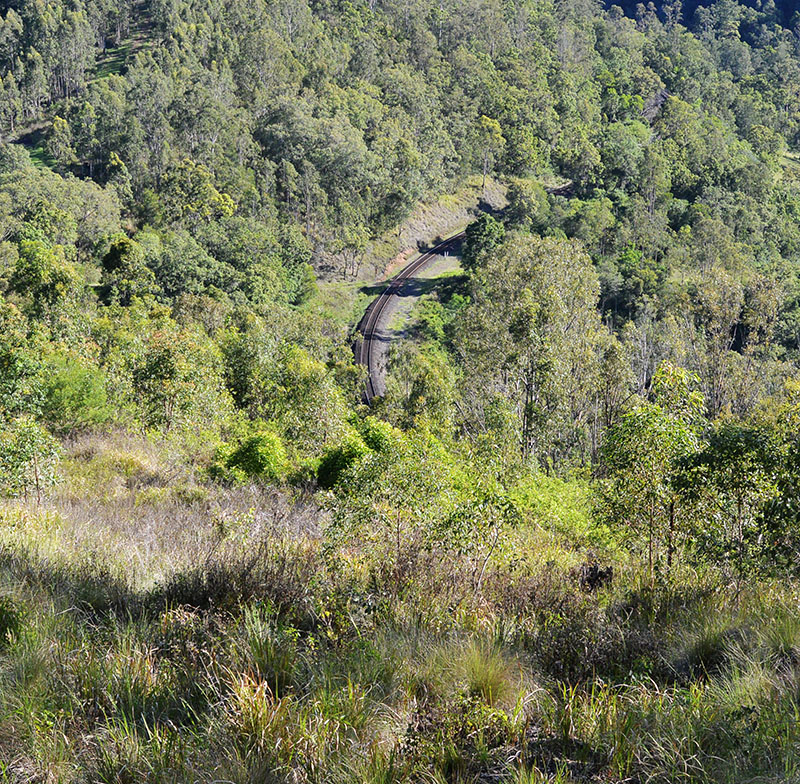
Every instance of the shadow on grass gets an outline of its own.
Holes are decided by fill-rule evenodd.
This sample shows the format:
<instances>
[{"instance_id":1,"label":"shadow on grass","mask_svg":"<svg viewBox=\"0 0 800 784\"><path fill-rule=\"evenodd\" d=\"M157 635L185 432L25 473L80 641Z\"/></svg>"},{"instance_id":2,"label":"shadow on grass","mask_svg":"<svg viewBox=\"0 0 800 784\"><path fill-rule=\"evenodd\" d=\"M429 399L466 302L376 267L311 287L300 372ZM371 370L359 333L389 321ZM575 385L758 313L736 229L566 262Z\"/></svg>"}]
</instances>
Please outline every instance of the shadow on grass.
<instances>
[{"instance_id":1,"label":"shadow on grass","mask_svg":"<svg viewBox=\"0 0 800 784\"><path fill-rule=\"evenodd\" d=\"M75 611L88 620L96 622L114 618L122 620L150 620L175 607L186 607L200 611L220 611L237 614L246 602L256 599L268 601L278 615L300 628L314 628L316 620L308 601L308 586L318 567L312 554L299 551L276 551L263 547L247 558L213 558L200 565L176 572L163 582L147 590L135 590L101 564L68 565L55 563L24 551L14 552L6 548L0 550L0 571L13 581L44 593L66 609Z\"/></svg>"},{"instance_id":2,"label":"shadow on grass","mask_svg":"<svg viewBox=\"0 0 800 784\"><path fill-rule=\"evenodd\" d=\"M455 293L464 293L467 275L449 273L432 278L418 277L412 277L403 281L401 286L397 288L396 294L401 297L418 297L438 289L441 301L447 301ZM359 292L372 297L378 297L386 289L387 283L360 287Z\"/></svg>"},{"instance_id":3,"label":"shadow on grass","mask_svg":"<svg viewBox=\"0 0 800 784\"><path fill-rule=\"evenodd\" d=\"M56 162L48 152L45 145L48 125L41 125L34 128L28 132L18 137L15 142L26 148L33 162L37 167L44 168L55 168Z\"/></svg>"}]
</instances>

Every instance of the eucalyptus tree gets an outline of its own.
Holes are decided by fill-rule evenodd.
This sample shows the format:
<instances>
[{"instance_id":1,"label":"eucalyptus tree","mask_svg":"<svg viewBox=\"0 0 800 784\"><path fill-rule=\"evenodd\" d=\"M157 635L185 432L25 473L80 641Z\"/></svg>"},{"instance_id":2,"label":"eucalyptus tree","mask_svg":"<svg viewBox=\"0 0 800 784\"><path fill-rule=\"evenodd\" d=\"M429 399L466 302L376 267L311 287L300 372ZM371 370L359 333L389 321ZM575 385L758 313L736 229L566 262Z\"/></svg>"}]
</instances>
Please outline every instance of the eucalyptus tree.
<instances>
[{"instance_id":1,"label":"eucalyptus tree","mask_svg":"<svg viewBox=\"0 0 800 784\"><path fill-rule=\"evenodd\" d=\"M511 234L504 243L486 255L471 279L471 304L462 311L454 325L456 355L463 369L463 394L467 424L480 431L487 427L487 414L494 398L506 400L515 412L517 437L522 459L535 459L545 468L568 459L583 460L588 454L595 401L593 393L598 381L604 341L608 337L597 312L598 279L590 258L576 241Z\"/></svg>"},{"instance_id":2,"label":"eucalyptus tree","mask_svg":"<svg viewBox=\"0 0 800 784\"><path fill-rule=\"evenodd\" d=\"M662 363L654 376L652 400L642 400L606 432L601 452L605 477L599 485L601 515L612 524L622 524L633 541L643 529L646 533L648 570L652 579L666 549L666 572L671 570L677 535L684 533L694 519L688 503L684 508L678 486L680 460L695 455L701 447L703 427L703 396L694 388L699 385L698 379L685 371L668 363Z\"/></svg>"}]
</instances>

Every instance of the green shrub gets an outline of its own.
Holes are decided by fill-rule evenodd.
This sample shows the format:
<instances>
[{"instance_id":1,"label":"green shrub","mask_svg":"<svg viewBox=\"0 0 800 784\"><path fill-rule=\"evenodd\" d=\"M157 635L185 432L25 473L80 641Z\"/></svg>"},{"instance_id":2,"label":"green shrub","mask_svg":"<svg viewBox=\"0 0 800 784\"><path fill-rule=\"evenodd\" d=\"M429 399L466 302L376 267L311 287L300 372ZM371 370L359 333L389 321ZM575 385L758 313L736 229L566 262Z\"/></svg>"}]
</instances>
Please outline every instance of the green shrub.
<instances>
[{"instance_id":1,"label":"green shrub","mask_svg":"<svg viewBox=\"0 0 800 784\"><path fill-rule=\"evenodd\" d=\"M287 476L287 482L292 485L297 486L311 486L317 480L317 474L320 462L320 457L315 458L310 458L300 459L292 468Z\"/></svg>"},{"instance_id":2,"label":"green shrub","mask_svg":"<svg viewBox=\"0 0 800 784\"><path fill-rule=\"evenodd\" d=\"M245 439L240 446L233 450L225 461L225 466L229 469L234 471L238 470L247 477L263 479L272 482L282 481L285 477L288 467L288 460L284 444L279 435L267 430L261 431Z\"/></svg>"},{"instance_id":3,"label":"green shrub","mask_svg":"<svg viewBox=\"0 0 800 784\"><path fill-rule=\"evenodd\" d=\"M24 417L12 422L0 430L0 492L10 497L24 496L27 500L29 493L34 492L37 502L41 502L43 490L56 482L56 469L61 453L60 446L53 436L32 418Z\"/></svg>"},{"instance_id":4,"label":"green shrub","mask_svg":"<svg viewBox=\"0 0 800 784\"><path fill-rule=\"evenodd\" d=\"M338 445L326 451L321 460L317 473L317 478L321 487L328 489L332 488L338 481L342 474L371 450L358 434L350 434L345 440Z\"/></svg>"},{"instance_id":5,"label":"green shrub","mask_svg":"<svg viewBox=\"0 0 800 784\"><path fill-rule=\"evenodd\" d=\"M111 414L107 401L105 378L101 370L96 367L83 365L73 359L62 356L55 356L47 364L44 382L44 397L43 412L45 420L57 431L64 433L87 429L107 422Z\"/></svg>"},{"instance_id":6,"label":"green shrub","mask_svg":"<svg viewBox=\"0 0 800 784\"><path fill-rule=\"evenodd\" d=\"M357 424L357 428L363 441L370 450L380 452L391 444L401 434L398 430L390 424L371 416L362 420Z\"/></svg>"},{"instance_id":7,"label":"green shrub","mask_svg":"<svg viewBox=\"0 0 800 784\"><path fill-rule=\"evenodd\" d=\"M247 478L245 474L238 468L232 469L228 467L228 462L235 448L231 443L221 443L215 449L211 463L208 469L208 473L211 479L224 482L233 483L244 482Z\"/></svg>"}]
</instances>

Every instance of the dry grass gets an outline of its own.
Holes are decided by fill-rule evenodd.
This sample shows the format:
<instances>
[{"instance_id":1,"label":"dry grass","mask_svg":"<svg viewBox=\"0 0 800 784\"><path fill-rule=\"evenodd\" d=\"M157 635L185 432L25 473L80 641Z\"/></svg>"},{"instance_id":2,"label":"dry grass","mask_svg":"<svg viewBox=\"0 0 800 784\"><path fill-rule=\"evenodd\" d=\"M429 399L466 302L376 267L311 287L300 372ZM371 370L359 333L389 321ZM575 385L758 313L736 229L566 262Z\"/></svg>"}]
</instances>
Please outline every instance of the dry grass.
<instances>
[{"instance_id":1,"label":"dry grass","mask_svg":"<svg viewBox=\"0 0 800 784\"><path fill-rule=\"evenodd\" d=\"M797 585L756 580L734 599L715 575L683 567L673 586L650 587L640 567L617 556L615 584L591 593L582 591L571 570L586 554L568 546L569 514L579 543L584 529L579 491L575 508L557 521L546 496L537 496L530 518L492 562L480 594L469 579L475 566L467 556L409 545L399 564L388 567L357 542L340 552L326 549L315 505L272 488L204 486L192 464L175 459L168 445L118 436L83 440L70 447L66 482L42 508L7 502L2 508L0 542L0 780L19 782L447 782L703 782L790 781L800 773L800 622Z\"/></svg>"}]
</instances>

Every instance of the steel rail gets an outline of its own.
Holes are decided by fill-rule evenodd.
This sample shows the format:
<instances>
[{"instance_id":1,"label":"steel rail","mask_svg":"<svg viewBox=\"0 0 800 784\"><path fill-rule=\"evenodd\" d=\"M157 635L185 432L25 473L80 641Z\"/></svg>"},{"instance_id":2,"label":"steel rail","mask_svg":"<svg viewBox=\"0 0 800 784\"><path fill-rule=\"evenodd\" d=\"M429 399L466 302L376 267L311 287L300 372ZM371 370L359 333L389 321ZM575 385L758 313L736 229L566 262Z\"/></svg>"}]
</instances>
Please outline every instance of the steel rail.
<instances>
[{"instance_id":1,"label":"steel rail","mask_svg":"<svg viewBox=\"0 0 800 784\"><path fill-rule=\"evenodd\" d=\"M401 288L401 284L432 262L433 258L462 240L466 234L462 232L440 242L407 265L395 276L391 278L381 293L368 307L356 330L361 334L361 339L356 339L354 346L356 361L367 368L368 373L363 396L366 403L370 403L377 396L376 383L377 366L374 349L377 342L376 333L383 312L391 300Z\"/></svg>"}]
</instances>

